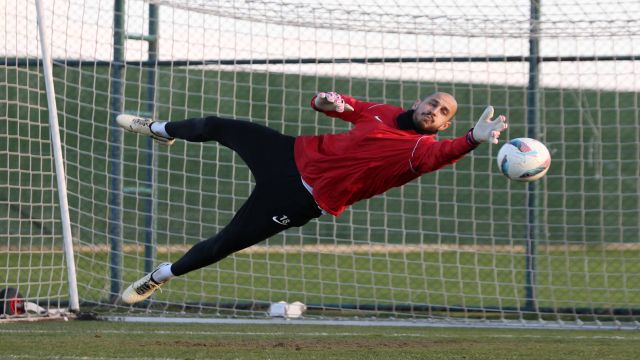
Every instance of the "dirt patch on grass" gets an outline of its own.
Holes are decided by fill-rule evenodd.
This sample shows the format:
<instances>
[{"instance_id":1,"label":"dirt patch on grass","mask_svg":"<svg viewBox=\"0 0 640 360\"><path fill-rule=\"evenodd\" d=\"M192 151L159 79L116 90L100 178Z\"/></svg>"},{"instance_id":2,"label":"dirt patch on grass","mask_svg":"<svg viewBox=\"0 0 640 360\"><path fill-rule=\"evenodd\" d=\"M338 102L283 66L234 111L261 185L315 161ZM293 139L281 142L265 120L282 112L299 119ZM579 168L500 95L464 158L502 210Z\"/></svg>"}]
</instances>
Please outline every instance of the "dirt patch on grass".
<instances>
[{"instance_id":1,"label":"dirt patch on grass","mask_svg":"<svg viewBox=\"0 0 640 360\"><path fill-rule=\"evenodd\" d=\"M281 340L254 339L214 340L188 340L154 341L146 345L148 346L159 347L168 347L175 348L179 347L192 348L226 348L259 349L285 349L289 350L316 349L322 350L328 348L337 349L341 348L346 349L369 349L374 348L397 349L417 348L442 347L443 343L442 339L382 339L373 337L366 339L313 339L313 338L289 340L285 341ZM447 339L446 344L452 345L451 339ZM473 343L465 343L466 346L473 346ZM463 344L457 344L458 347Z\"/></svg>"}]
</instances>

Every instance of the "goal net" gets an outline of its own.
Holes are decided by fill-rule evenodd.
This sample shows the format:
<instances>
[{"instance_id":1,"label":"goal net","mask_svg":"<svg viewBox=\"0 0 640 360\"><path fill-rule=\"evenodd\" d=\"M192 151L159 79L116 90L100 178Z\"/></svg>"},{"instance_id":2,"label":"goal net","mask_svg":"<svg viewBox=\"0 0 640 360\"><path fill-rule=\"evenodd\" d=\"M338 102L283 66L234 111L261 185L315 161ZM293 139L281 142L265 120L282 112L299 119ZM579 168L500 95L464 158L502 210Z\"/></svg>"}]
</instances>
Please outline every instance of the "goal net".
<instances>
[{"instance_id":1,"label":"goal net","mask_svg":"<svg viewBox=\"0 0 640 360\"><path fill-rule=\"evenodd\" d=\"M3 234L0 255L3 283L45 307L66 307L67 287L39 40L45 40L51 51L81 309L108 315L218 318L223 317L264 318L271 303L300 301L306 305L305 318L409 319L413 321L488 324L635 326L640 312L640 172L639 65L640 7L636 0L532 2L519 0L436 3L414 0L323 2L309 0L157 1L45 1L43 21L50 38L38 38L34 4L11 0L0 2L4 23L0 38L4 50L0 72L1 135L0 168L0 228ZM463 136L489 103L508 118L510 126L502 138L535 137L547 145L553 158L550 171L533 185L509 181L499 173L495 159L499 146L483 145L458 163L354 206L337 218L327 215L168 283L150 300L134 306L119 304L116 297L131 282L164 261L175 261L194 244L221 231L254 187L251 175L239 157L217 143L178 143L164 148L146 138L122 132L113 121L122 111L171 121L214 114L257 122L289 135L333 133L349 130L350 124L315 113L308 104L317 91L337 91L363 100L405 106L438 90L452 93L460 104L454 123L440 138Z\"/></svg>"}]
</instances>

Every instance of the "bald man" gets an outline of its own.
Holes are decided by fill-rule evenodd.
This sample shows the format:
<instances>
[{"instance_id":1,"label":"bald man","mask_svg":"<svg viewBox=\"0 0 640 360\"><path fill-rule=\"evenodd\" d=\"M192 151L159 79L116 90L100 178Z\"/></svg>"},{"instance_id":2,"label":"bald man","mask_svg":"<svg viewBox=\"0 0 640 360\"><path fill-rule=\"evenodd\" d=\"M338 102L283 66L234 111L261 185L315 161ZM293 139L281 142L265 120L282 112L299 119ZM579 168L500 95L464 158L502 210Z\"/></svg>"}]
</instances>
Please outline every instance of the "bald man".
<instances>
[{"instance_id":1,"label":"bald man","mask_svg":"<svg viewBox=\"0 0 640 360\"><path fill-rule=\"evenodd\" d=\"M504 115L492 120L493 108L489 105L474 127L463 136L454 139L438 140L436 135L449 127L459 105L451 94L438 92L415 102L410 110L387 104L361 101L346 95L323 91L311 99L311 107L331 117L336 117L353 124L351 130L335 134L288 136L264 126L249 122L212 116L171 122L156 122L151 119L122 114L117 117L118 124L126 130L149 136L162 144L171 145L176 138L192 142L215 141L239 154L252 172L256 184L251 194L226 227L213 236L196 244L174 263L163 263L127 288L121 296L123 303L135 303L148 298L163 284L173 278L217 262L231 254L260 242L288 228L301 226L323 214L338 216L350 205L407 183L424 174L455 163L483 142L497 143L500 133L508 127Z\"/></svg>"}]
</instances>

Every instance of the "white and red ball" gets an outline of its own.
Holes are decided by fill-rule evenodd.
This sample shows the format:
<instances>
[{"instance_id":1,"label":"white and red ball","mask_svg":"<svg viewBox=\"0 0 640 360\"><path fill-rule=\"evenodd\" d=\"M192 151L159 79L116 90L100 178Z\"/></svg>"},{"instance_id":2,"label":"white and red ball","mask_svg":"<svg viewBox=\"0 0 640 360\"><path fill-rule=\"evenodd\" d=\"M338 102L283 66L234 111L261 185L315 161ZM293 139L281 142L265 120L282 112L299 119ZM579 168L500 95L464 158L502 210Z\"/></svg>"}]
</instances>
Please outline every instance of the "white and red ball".
<instances>
[{"instance_id":1,"label":"white and red ball","mask_svg":"<svg viewBox=\"0 0 640 360\"><path fill-rule=\"evenodd\" d=\"M503 145L499 151L497 158L497 162L500 170L506 177L512 180L524 182L528 182L535 181L543 177L547 172L550 166L551 159L549 151L544 144L537 140L529 138L517 138L509 141Z\"/></svg>"}]
</instances>

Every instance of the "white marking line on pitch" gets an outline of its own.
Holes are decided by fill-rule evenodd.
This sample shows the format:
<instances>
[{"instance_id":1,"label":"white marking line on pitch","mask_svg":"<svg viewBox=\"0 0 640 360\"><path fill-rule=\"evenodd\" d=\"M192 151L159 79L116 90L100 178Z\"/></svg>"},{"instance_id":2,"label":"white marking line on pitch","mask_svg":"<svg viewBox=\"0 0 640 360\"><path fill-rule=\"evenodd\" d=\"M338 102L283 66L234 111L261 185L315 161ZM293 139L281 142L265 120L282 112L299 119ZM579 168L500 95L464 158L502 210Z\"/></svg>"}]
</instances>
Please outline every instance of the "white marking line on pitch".
<instances>
[{"instance_id":1,"label":"white marking line on pitch","mask_svg":"<svg viewBox=\"0 0 640 360\"><path fill-rule=\"evenodd\" d=\"M523 245L476 245L454 244L389 244L369 243L363 244L355 243L351 244L330 245L326 244L304 245L257 245L241 250L239 254L258 254L271 253L282 254L315 253L338 254L369 254L404 253L419 252L430 253L453 252L463 252L497 254L524 254L527 248ZM557 245L540 245L536 248L542 253L549 252L563 252L586 251L592 248L608 251L640 250L640 243L611 243L598 245L565 244ZM62 253L63 249L58 247L43 249L26 249L15 246L0 246L0 252L7 253ZM82 244L73 247L77 253L101 253L110 251L110 245ZM157 245L155 250L161 254L176 252L184 252L190 249L191 245ZM123 246L122 251L126 253L139 253L144 251L144 245L127 244Z\"/></svg>"},{"instance_id":2,"label":"white marking line on pitch","mask_svg":"<svg viewBox=\"0 0 640 360\"><path fill-rule=\"evenodd\" d=\"M59 356L53 355L49 356L45 356L41 354L38 354L38 359L76 360L113 360L113 357L96 357L92 356L88 357L84 356ZM2 359L34 359L33 355L2 355L7 356ZM151 358L144 358L136 357L135 360L154 360L159 359L155 357ZM184 358L169 358L163 357L162 360L178 360ZM120 359L133 359L131 358L117 358Z\"/></svg>"},{"instance_id":3,"label":"white marking line on pitch","mask_svg":"<svg viewBox=\"0 0 640 360\"><path fill-rule=\"evenodd\" d=\"M248 332L202 331L178 331L156 330L148 331L114 330L95 330L96 333L131 334L144 334L177 335L183 334L194 335L220 335L239 336L243 335L266 336L281 336L292 335L291 333L283 332ZM583 335L571 336L567 336L567 334L549 335L534 335L492 334L488 335L478 334L473 337L494 338L528 338L543 339L547 338L552 339L557 338L582 340L589 339L622 340L628 340L635 341L640 340L640 336L619 336L615 335L609 336L603 335L587 336ZM295 336L333 336L350 336L354 337L363 336L370 336L372 333L352 333L346 332L338 333L316 332L297 332ZM460 335L435 334L431 333L425 334L407 333L379 335L390 337L414 337L437 338L460 338ZM50 333L70 333L69 331L57 330L28 330L0 329L0 333L22 333L27 334L31 333L35 334Z\"/></svg>"}]
</instances>

